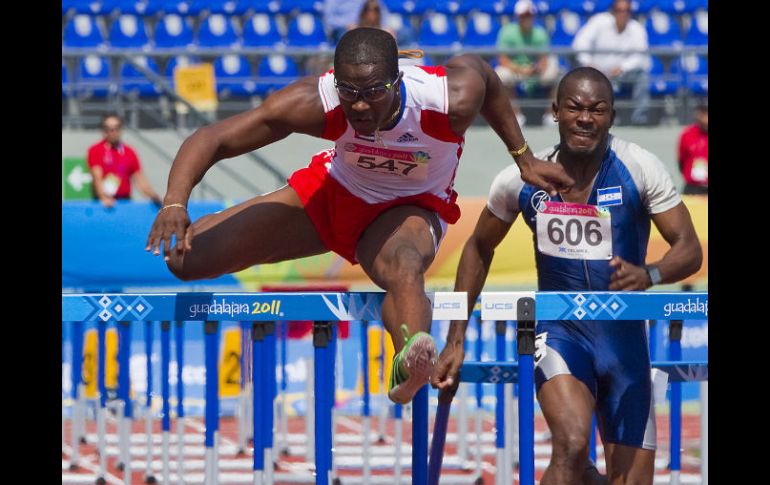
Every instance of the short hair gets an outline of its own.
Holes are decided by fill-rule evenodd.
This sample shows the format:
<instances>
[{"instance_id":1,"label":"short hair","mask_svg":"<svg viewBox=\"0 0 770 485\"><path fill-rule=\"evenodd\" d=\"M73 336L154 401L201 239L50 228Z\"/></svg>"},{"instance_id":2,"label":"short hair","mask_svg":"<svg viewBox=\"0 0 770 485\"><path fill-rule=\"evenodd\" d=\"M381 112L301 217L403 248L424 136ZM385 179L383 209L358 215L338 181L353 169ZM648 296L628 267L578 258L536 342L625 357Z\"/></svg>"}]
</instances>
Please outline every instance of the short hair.
<instances>
[{"instance_id":1,"label":"short hair","mask_svg":"<svg viewBox=\"0 0 770 485\"><path fill-rule=\"evenodd\" d=\"M334 67L336 71L341 64L382 64L390 76L395 79L398 74L398 49L394 38L389 32L380 29L367 27L361 27L350 30L342 36L337 45L334 56Z\"/></svg>"},{"instance_id":2,"label":"short hair","mask_svg":"<svg viewBox=\"0 0 770 485\"><path fill-rule=\"evenodd\" d=\"M576 68L568 72L560 81L557 88L556 103L559 104L566 88L566 82L574 78L577 79L588 79L599 83L605 85L610 95L610 105L614 107L614 94L612 84L605 74L595 68L586 66Z\"/></svg>"},{"instance_id":3,"label":"short hair","mask_svg":"<svg viewBox=\"0 0 770 485\"><path fill-rule=\"evenodd\" d=\"M619 3L625 3L629 5L630 8L631 6L631 0L613 0L612 4L610 6L610 11L615 10L615 9Z\"/></svg>"},{"instance_id":4,"label":"short hair","mask_svg":"<svg viewBox=\"0 0 770 485\"><path fill-rule=\"evenodd\" d=\"M121 126L123 125L123 121L121 117L115 112L109 112L105 114L104 114L101 119L100 125L103 129L105 123L107 119L111 118L115 118L120 122Z\"/></svg>"}]
</instances>

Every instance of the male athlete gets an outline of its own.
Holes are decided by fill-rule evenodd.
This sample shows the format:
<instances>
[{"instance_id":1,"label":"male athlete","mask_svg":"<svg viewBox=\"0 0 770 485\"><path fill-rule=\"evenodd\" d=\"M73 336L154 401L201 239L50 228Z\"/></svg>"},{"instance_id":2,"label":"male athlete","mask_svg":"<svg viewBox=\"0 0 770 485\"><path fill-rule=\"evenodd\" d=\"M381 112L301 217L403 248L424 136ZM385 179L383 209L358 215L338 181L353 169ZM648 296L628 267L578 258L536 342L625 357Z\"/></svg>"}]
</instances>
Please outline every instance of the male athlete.
<instances>
[{"instance_id":1,"label":"male athlete","mask_svg":"<svg viewBox=\"0 0 770 485\"><path fill-rule=\"evenodd\" d=\"M154 222L145 248L158 256L161 244L169 269L182 280L211 278L259 264L271 263L334 251L352 263L360 263L369 278L386 291L381 313L396 352L388 397L396 403L406 403L432 376L437 353L429 333L432 309L424 290L424 274L433 260L448 223L454 223L460 216L453 184L464 141L463 134L478 113L485 117L518 163L525 179L552 192L573 183L559 166L535 158L525 142L501 83L491 67L477 56L465 55L450 59L444 67L398 66L398 51L393 37L385 30L360 28L346 32L335 49L334 69L319 77L306 77L269 96L260 107L199 129L183 143L171 168L164 204ZM191 224L185 208L191 191L215 162L266 146L296 132L332 140L336 146L314 155L308 167L296 171L282 188L202 218Z\"/></svg>"},{"instance_id":2,"label":"male athlete","mask_svg":"<svg viewBox=\"0 0 770 485\"><path fill-rule=\"evenodd\" d=\"M703 255L689 213L675 189L670 176L658 157L638 146L609 134L615 115L612 86L606 76L594 68L582 67L570 72L560 81L552 114L559 127L560 143L538 155L561 167L576 181L570 192L553 196L525 181L514 164L500 172L491 186L488 202L463 250L454 290L467 291L470 310L484 284L496 248L508 232L519 213L533 232L539 291L640 291L660 283L673 283L698 271ZM552 434L552 456L540 485L590 483L588 462L592 415L595 408L605 451L608 481L612 484L652 484L656 441L654 409L652 402L649 353L644 321L568 321L538 321L535 356L537 397ZM453 321L432 382L443 393L454 393L458 384L467 321ZM645 264L651 220L671 247L659 261Z\"/></svg>"}]
</instances>

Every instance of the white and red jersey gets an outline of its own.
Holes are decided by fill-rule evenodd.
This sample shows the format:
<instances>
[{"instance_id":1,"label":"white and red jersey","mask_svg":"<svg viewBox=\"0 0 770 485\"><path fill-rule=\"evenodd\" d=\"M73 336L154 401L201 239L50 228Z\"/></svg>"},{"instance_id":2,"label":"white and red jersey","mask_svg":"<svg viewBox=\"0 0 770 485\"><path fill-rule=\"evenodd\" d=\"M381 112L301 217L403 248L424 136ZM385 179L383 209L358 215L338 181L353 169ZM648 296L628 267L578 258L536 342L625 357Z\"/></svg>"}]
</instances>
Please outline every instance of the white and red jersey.
<instances>
[{"instance_id":1,"label":"white and red jersey","mask_svg":"<svg viewBox=\"0 0 770 485\"><path fill-rule=\"evenodd\" d=\"M401 83L401 112L396 125L390 129L370 136L357 133L349 124L340 105L332 70L319 77L319 91L326 115L326 123L323 138L335 141L328 166L329 174L351 193L369 203L374 204L425 193L434 195L452 204L457 196L453 189L456 171L464 144L464 137L456 134L451 128L448 115L449 104L446 72L443 66L422 66L404 65L399 67L404 73Z\"/></svg>"}]
</instances>

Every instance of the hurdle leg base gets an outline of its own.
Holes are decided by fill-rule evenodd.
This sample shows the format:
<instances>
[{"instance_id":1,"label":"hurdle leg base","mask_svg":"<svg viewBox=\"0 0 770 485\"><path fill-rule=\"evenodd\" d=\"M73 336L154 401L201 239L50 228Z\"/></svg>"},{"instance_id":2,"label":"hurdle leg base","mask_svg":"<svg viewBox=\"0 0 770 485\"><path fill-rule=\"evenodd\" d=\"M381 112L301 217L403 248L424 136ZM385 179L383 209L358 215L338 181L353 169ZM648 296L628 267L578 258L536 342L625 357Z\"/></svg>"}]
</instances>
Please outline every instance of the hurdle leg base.
<instances>
[{"instance_id":1,"label":"hurdle leg base","mask_svg":"<svg viewBox=\"0 0 770 485\"><path fill-rule=\"evenodd\" d=\"M72 471L76 471L80 469L80 465L76 463L71 463L69 466L69 470Z\"/></svg>"},{"instance_id":2,"label":"hurdle leg base","mask_svg":"<svg viewBox=\"0 0 770 485\"><path fill-rule=\"evenodd\" d=\"M484 483L483 477L479 476L474 482L474 485L483 485Z\"/></svg>"},{"instance_id":3,"label":"hurdle leg base","mask_svg":"<svg viewBox=\"0 0 770 485\"><path fill-rule=\"evenodd\" d=\"M106 483L106 479L103 477L99 477L95 480L95 484L98 485L105 485Z\"/></svg>"},{"instance_id":4,"label":"hurdle leg base","mask_svg":"<svg viewBox=\"0 0 770 485\"><path fill-rule=\"evenodd\" d=\"M125 469L125 464L121 462L119 463L117 463L116 468L117 470L122 471Z\"/></svg>"},{"instance_id":5,"label":"hurdle leg base","mask_svg":"<svg viewBox=\"0 0 770 485\"><path fill-rule=\"evenodd\" d=\"M79 442L82 444L88 444L86 437L82 436L79 438Z\"/></svg>"},{"instance_id":6,"label":"hurdle leg base","mask_svg":"<svg viewBox=\"0 0 770 485\"><path fill-rule=\"evenodd\" d=\"M238 449L236 453L237 456L244 456L246 453L244 449Z\"/></svg>"},{"instance_id":7,"label":"hurdle leg base","mask_svg":"<svg viewBox=\"0 0 770 485\"><path fill-rule=\"evenodd\" d=\"M150 475L145 478L145 483L149 484L153 484L157 483L157 479L154 476Z\"/></svg>"},{"instance_id":8,"label":"hurdle leg base","mask_svg":"<svg viewBox=\"0 0 770 485\"><path fill-rule=\"evenodd\" d=\"M337 477L333 479L332 484L335 485L342 485L341 479L338 477Z\"/></svg>"},{"instance_id":9,"label":"hurdle leg base","mask_svg":"<svg viewBox=\"0 0 770 485\"><path fill-rule=\"evenodd\" d=\"M289 448L284 448L280 450L280 454L283 456L290 456Z\"/></svg>"},{"instance_id":10,"label":"hurdle leg base","mask_svg":"<svg viewBox=\"0 0 770 485\"><path fill-rule=\"evenodd\" d=\"M385 444L386 442L385 437L381 435L377 438L376 444Z\"/></svg>"}]
</instances>

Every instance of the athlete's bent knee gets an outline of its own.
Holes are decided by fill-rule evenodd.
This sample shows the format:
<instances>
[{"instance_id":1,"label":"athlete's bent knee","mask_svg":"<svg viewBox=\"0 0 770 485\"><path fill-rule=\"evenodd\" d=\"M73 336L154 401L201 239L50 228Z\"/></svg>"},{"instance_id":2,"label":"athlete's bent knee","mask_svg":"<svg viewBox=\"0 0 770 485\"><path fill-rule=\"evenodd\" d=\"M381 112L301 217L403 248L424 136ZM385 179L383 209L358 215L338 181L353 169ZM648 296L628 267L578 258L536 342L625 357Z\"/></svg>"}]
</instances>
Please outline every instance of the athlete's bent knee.
<instances>
[{"instance_id":1,"label":"athlete's bent knee","mask_svg":"<svg viewBox=\"0 0 770 485\"><path fill-rule=\"evenodd\" d=\"M413 284L422 282L424 277L424 264L423 257L414 247L402 247L396 251L394 260L392 264L392 276L394 284Z\"/></svg>"},{"instance_id":2,"label":"athlete's bent knee","mask_svg":"<svg viewBox=\"0 0 770 485\"><path fill-rule=\"evenodd\" d=\"M588 450L590 443L589 439L580 433L570 433L559 439L555 439L553 443L553 450L554 458L574 466L583 465L588 455Z\"/></svg>"}]
</instances>

